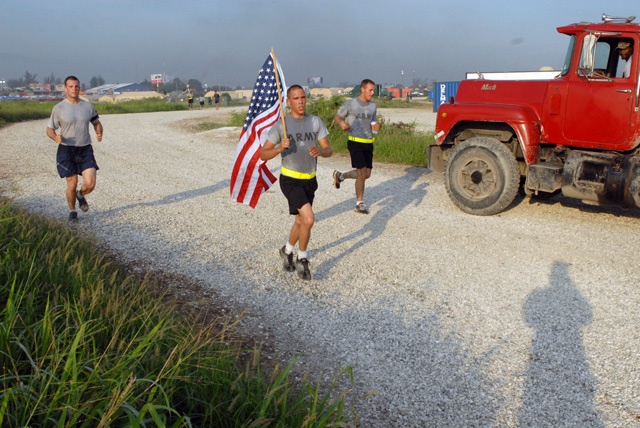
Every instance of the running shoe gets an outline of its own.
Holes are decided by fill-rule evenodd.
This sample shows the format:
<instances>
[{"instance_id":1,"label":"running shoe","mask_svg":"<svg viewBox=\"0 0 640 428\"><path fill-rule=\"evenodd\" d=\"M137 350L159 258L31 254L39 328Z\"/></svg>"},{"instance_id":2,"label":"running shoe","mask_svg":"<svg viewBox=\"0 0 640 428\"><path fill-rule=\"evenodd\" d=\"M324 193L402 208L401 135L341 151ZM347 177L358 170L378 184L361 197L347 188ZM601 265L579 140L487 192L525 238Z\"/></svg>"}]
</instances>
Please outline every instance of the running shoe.
<instances>
[{"instance_id":1,"label":"running shoe","mask_svg":"<svg viewBox=\"0 0 640 428\"><path fill-rule=\"evenodd\" d=\"M337 170L334 170L333 175L333 184L336 189L339 189L340 187L341 182L344 181L341 177L341 172Z\"/></svg>"},{"instance_id":2,"label":"running shoe","mask_svg":"<svg viewBox=\"0 0 640 428\"><path fill-rule=\"evenodd\" d=\"M78 190L76 195L79 206L81 210L85 212L89 210L89 206L87 201L85 197L82 194L80 190Z\"/></svg>"},{"instance_id":3,"label":"running shoe","mask_svg":"<svg viewBox=\"0 0 640 428\"><path fill-rule=\"evenodd\" d=\"M293 253L287 254L285 250L286 246L283 246L279 251L280 256L283 260L283 267L285 271L292 272L297 269L296 268L293 259Z\"/></svg>"},{"instance_id":4,"label":"running shoe","mask_svg":"<svg viewBox=\"0 0 640 428\"><path fill-rule=\"evenodd\" d=\"M77 221L78 217L77 212L75 211L70 211L69 213L68 220L71 221Z\"/></svg>"},{"instance_id":5,"label":"running shoe","mask_svg":"<svg viewBox=\"0 0 640 428\"><path fill-rule=\"evenodd\" d=\"M298 277L304 280L311 280L311 273L309 267L309 263L308 259L304 258L300 259L297 259L296 265L297 273Z\"/></svg>"},{"instance_id":6,"label":"running shoe","mask_svg":"<svg viewBox=\"0 0 640 428\"><path fill-rule=\"evenodd\" d=\"M358 203L355 208L354 211L358 213L365 214L369 214L369 212L366 207L364 203Z\"/></svg>"}]
</instances>

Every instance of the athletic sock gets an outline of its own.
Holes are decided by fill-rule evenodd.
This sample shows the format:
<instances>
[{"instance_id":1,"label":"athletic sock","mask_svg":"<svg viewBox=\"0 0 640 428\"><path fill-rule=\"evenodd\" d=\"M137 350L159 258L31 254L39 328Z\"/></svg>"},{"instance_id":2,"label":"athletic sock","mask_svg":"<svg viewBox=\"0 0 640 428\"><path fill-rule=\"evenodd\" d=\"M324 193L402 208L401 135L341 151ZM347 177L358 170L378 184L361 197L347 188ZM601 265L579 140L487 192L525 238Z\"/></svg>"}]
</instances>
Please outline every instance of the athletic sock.
<instances>
[{"instance_id":1,"label":"athletic sock","mask_svg":"<svg viewBox=\"0 0 640 428\"><path fill-rule=\"evenodd\" d=\"M285 246L285 250L286 254L291 254L293 252L294 246L293 246L287 242Z\"/></svg>"},{"instance_id":2,"label":"athletic sock","mask_svg":"<svg viewBox=\"0 0 640 428\"><path fill-rule=\"evenodd\" d=\"M298 258L299 260L307 258L307 251L299 251L298 254Z\"/></svg>"}]
</instances>

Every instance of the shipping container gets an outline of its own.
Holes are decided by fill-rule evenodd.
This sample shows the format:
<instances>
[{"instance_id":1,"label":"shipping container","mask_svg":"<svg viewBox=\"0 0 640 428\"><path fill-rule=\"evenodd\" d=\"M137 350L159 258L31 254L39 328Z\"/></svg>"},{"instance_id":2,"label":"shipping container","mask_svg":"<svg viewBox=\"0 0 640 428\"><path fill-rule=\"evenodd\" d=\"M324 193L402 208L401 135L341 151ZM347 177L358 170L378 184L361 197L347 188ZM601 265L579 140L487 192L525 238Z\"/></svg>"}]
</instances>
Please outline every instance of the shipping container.
<instances>
[{"instance_id":1,"label":"shipping container","mask_svg":"<svg viewBox=\"0 0 640 428\"><path fill-rule=\"evenodd\" d=\"M393 98L395 99L402 98L401 92L401 88L391 87L386 89L388 90L387 91L392 94Z\"/></svg>"},{"instance_id":2,"label":"shipping container","mask_svg":"<svg viewBox=\"0 0 640 428\"><path fill-rule=\"evenodd\" d=\"M449 102L452 97L455 97L460 83L459 81L453 81L449 82L436 82L434 85L434 96L432 97L433 101L433 111L436 112L441 105Z\"/></svg>"}]
</instances>

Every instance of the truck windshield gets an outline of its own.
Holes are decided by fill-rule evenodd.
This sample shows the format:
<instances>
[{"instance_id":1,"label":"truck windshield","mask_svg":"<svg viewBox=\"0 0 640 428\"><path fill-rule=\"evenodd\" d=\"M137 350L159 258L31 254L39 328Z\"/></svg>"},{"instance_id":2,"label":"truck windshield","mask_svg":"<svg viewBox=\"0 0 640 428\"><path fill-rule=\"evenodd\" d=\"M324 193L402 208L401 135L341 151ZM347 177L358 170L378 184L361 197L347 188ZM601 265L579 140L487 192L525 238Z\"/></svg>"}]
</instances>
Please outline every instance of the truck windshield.
<instances>
[{"instance_id":1,"label":"truck windshield","mask_svg":"<svg viewBox=\"0 0 640 428\"><path fill-rule=\"evenodd\" d=\"M570 41L567 52L565 57L564 66L563 64L561 75L564 76L569 72L570 67L571 63L571 59L574 48L576 38L575 34L570 36Z\"/></svg>"}]
</instances>

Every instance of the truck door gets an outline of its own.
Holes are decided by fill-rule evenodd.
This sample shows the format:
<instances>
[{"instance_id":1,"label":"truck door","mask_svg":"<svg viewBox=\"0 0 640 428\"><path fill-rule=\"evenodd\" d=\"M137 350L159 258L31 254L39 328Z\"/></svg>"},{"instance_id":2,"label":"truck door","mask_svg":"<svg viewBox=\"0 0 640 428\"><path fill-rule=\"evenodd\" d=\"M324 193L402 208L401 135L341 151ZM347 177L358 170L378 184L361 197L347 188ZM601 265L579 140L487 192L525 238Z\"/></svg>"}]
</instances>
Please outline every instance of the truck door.
<instances>
[{"instance_id":1,"label":"truck door","mask_svg":"<svg viewBox=\"0 0 640 428\"><path fill-rule=\"evenodd\" d=\"M586 36L582 45L577 47L582 50L579 63L568 89L564 127L564 137L578 146L598 148L606 146L625 145L630 137L631 122L635 101L636 78L630 77L626 78L616 77L616 70L619 65L619 56L616 50L618 39L597 39L590 42ZM636 70L636 64L632 64L632 70ZM633 61L636 62L637 54L634 54ZM590 54L585 51L591 49Z\"/></svg>"}]
</instances>

